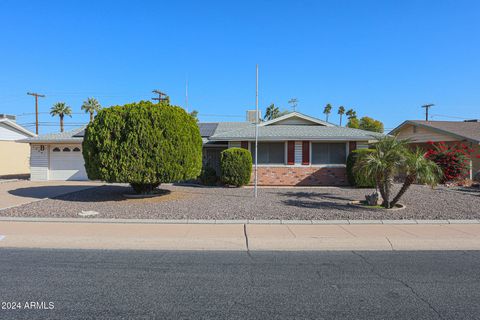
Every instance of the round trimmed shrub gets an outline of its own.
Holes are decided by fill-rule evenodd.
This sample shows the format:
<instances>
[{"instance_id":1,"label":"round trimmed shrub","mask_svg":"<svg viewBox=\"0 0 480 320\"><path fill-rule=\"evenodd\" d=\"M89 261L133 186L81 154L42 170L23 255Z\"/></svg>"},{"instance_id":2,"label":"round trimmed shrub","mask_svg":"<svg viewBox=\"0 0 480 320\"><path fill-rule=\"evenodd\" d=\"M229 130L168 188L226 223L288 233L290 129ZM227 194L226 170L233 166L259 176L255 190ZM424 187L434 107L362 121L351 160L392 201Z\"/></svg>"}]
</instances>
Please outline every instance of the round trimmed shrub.
<instances>
[{"instance_id":1,"label":"round trimmed shrub","mask_svg":"<svg viewBox=\"0 0 480 320\"><path fill-rule=\"evenodd\" d=\"M350 185L358 187L375 187L375 180L372 178L368 178L356 172L354 168L359 158L365 156L374 152L374 149L358 149L353 151L348 155L347 160L346 166L347 178Z\"/></svg>"},{"instance_id":2,"label":"round trimmed shrub","mask_svg":"<svg viewBox=\"0 0 480 320\"><path fill-rule=\"evenodd\" d=\"M87 126L83 143L83 153L86 171L89 179L105 181L111 183L129 183L137 193L150 193L162 183L168 183L196 178L200 173L202 165L202 141L196 121L181 108L176 106L171 106L166 103L154 104L148 101L142 101L135 103L102 109L91 123Z\"/></svg>"},{"instance_id":3,"label":"round trimmed shrub","mask_svg":"<svg viewBox=\"0 0 480 320\"><path fill-rule=\"evenodd\" d=\"M221 180L224 184L229 185L237 186L237 187L249 184L251 176L252 168L252 158L251 154L248 150L241 148L231 148L225 150L221 152Z\"/></svg>"}]
</instances>

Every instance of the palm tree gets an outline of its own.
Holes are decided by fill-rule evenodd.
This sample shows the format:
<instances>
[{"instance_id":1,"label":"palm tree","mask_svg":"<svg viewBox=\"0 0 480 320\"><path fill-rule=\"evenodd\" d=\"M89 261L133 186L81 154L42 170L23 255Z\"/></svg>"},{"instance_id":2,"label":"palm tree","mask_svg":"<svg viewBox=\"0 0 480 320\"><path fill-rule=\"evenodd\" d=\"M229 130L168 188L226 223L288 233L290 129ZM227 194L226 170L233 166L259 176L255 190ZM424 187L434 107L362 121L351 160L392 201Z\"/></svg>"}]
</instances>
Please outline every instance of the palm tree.
<instances>
[{"instance_id":1,"label":"palm tree","mask_svg":"<svg viewBox=\"0 0 480 320\"><path fill-rule=\"evenodd\" d=\"M395 206L403 195L413 183L419 183L426 184L433 187L436 186L443 176L443 171L436 163L426 158L425 157L425 152L418 148L413 151L408 150L405 154L404 158L404 162L402 166L402 172L405 176L404 182L401 188L390 204L391 208Z\"/></svg>"},{"instance_id":2,"label":"palm tree","mask_svg":"<svg viewBox=\"0 0 480 320\"><path fill-rule=\"evenodd\" d=\"M64 116L67 115L71 117L72 113L72 109L63 102L56 102L50 110L50 115L53 116L59 116L60 118L60 131L64 133Z\"/></svg>"},{"instance_id":3,"label":"palm tree","mask_svg":"<svg viewBox=\"0 0 480 320\"><path fill-rule=\"evenodd\" d=\"M81 109L90 114L90 122L92 122L94 117L94 112L98 112L101 108L101 106L98 101L95 98L91 97L93 98L89 98L85 101L83 103L81 107Z\"/></svg>"},{"instance_id":4,"label":"palm tree","mask_svg":"<svg viewBox=\"0 0 480 320\"><path fill-rule=\"evenodd\" d=\"M264 118L264 120L271 120L276 118L280 116L280 113L279 108L274 105L274 102L267 107Z\"/></svg>"},{"instance_id":5,"label":"palm tree","mask_svg":"<svg viewBox=\"0 0 480 320\"><path fill-rule=\"evenodd\" d=\"M331 104L328 103L325 107L323 112L326 116L326 121L328 122L329 115L331 112L332 108Z\"/></svg>"},{"instance_id":6,"label":"palm tree","mask_svg":"<svg viewBox=\"0 0 480 320\"><path fill-rule=\"evenodd\" d=\"M441 176L441 171L435 163L430 160L424 158L423 154L418 150L414 152L407 148L409 140L400 140L395 137L389 136L380 139L375 143L374 152L363 157L356 163L355 168L361 174L375 179L376 187L379 191L383 199L382 206L388 209L393 207L412 184L416 182L425 183L434 186L439 180ZM405 176L404 184L396 196L390 201L394 177L398 175Z\"/></svg>"},{"instance_id":7,"label":"palm tree","mask_svg":"<svg viewBox=\"0 0 480 320\"><path fill-rule=\"evenodd\" d=\"M393 186L393 182L394 176L398 173L398 169L403 163L403 155L406 149L406 144L405 140L398 140L394 137L387 136L378 140L375 144L374 148L374 152L363 157L359 160L355 166L359 173L364 176L375 180L376 186L380 193L383 200L382 205L386 208L390 208L390 200L391 190Z\"/></svg>"},{"instance_id":8,"label":"palm tree","mask_svg":"<svg viewBox=\"0 0 480 320\"><path fill-rule=\"evenodd\" d=\"M349 109L346 113L347 116L349 120L353 118L356 118L357 117L356 113L357 112L352 109Z\"/></svg>"},{"instance_id":9,"label":"palm tree","mask_svg":"<svg viewBox=\"0 0 480 320\"><path fill-rule=\"evenodd\" d=\"M340 126L342 126L342 118L345 113L345 108L342 106L340 106L338 110L338 114L340 115Z\"/></svg>"}]
</instances>

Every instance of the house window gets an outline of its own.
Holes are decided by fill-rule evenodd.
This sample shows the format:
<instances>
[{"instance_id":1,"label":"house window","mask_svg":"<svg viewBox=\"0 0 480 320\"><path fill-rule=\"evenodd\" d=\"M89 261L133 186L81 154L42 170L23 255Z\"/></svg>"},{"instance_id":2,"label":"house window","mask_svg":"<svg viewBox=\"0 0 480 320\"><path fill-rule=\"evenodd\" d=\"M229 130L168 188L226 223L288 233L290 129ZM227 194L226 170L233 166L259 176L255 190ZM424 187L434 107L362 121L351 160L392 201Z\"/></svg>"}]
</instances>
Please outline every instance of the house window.
<instances>
[{"instance_id":1,"label":"house window","mask_svg":"<svg viewBox=\"0 0 480 320\"><path fill-rule=\"evenodd\" d=\"M346 164L346 143L312 143L312 164Z\"/></svg>"},{"instance_id":2,"label":"house window","mask_svg":"<svg viewBox=\"0 0 480 320\"><path fill-rule=\"evenodd\" d=\"M51 151L56 152L60 152L60 149L57 147L56 147Z\"/></svg>"},{"instance_id":3,"label":"house window","mask_svg":"<svg viewBox=\"0 0 480 320\"><path fill-rule=\"evenodd\" d=\"M71 150L67 147L65 147L65 149L64 147L62 151L65 152L70 152Z\"/></svg>"},{"instance_id":4,"label":"house window","mask_svg":"<svg viewBox=\"0 0 480 320\"><path fill-rule=\"evenodd\" d=\"M258 160L257 158L259 164L285 164L285 142L259 142L258 145L259 152L258 155ZM253 142L251 146L252 158L254 162L255 156L255 144Z\"/></svg>"},{"instance_id":5,"label":"house window","mask_svg":"<svg viewBox=\"0 0 480 320\"><path fill-rule=\"evenodd\" d=\"M81 150L77 147L76 146L73 150L73 152L80 152Z\"/></svg>"}]
</instances>

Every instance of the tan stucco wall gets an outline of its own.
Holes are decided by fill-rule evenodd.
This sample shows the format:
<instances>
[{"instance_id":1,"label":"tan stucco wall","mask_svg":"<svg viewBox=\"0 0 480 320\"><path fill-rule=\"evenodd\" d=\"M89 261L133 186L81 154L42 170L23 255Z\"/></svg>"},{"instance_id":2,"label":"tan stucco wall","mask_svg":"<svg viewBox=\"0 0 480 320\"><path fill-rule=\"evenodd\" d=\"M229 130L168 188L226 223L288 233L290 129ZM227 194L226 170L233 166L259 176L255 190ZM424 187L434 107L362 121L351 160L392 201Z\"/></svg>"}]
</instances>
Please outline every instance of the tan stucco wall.
<instances>
[{"instance_id":1,"label":"tan stucco wall","mask_svg":"<svg viewBox=\"0 0 480 320\"><path fill-rule=\"evenodd\" d=\"M429 141L438 142L456 141L457 139L451 136L444 134L439 133L435 131L422 127L416 126L415 133L414 130L413 125L406 125L402 128L397 133L398 138L403 139L410 139L414 142L420 143Z\"/></svg>"},{"instance_id":2,"label":"tan stucco wall","mask_svg":"<svg viewBox=\"0 0 480 320\"><path fill-rule=\"evenodd\" d=\"M29 174L29 166L30 148L29 144L25 143L20 143L13 141L0 141L0 176L8 175L25 174Z\"/></svg>"}]
</instances>

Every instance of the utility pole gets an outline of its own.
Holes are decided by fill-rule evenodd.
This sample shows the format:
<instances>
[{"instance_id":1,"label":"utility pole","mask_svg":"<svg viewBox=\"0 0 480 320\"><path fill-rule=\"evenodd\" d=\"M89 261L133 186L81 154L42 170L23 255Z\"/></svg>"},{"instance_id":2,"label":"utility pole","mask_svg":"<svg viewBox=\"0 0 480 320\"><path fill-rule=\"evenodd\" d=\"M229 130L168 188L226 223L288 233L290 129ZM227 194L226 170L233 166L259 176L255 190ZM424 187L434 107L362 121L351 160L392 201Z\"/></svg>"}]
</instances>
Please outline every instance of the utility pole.
<instances>
[{"instance_id":1,"label":"utility pole","mask_svg":"<svg viewBox=\"0 0 480 320\"><path fill-rule=\"evenodd\" d=\"M38 97L45 97L45 95L36 93L27 92L27 95L30 95L35 97L35 105L36 127L36 133L38 136L39 132L39 128L38 113Z\"/></svg>"},{"instance_id":2,"label":"utility pole","mask_svg":"<svg viewBox=\"0 0 480 320\"><path fill-rule=\"evenodd\" d=\"M164 93L158 90L153 90L152 93L157 94L158 94L158 98L152 98L152 100L157 100L159 103L163 101L167 100L167 95Z\"/></svg>"},{"instance_id":3,"label":"utility pole","mask_svg":"<svg viewBox=\"0 0 480 320\"><path fill-rule=\"evenodd\" d=\"M420 107L425 108L426 114L425 113L426 118L425 116L426 121L429 121L429 107L430 109L433 105L434 107L434 104L427 104L423 105Z\"/></svg>"}]
</instances>

